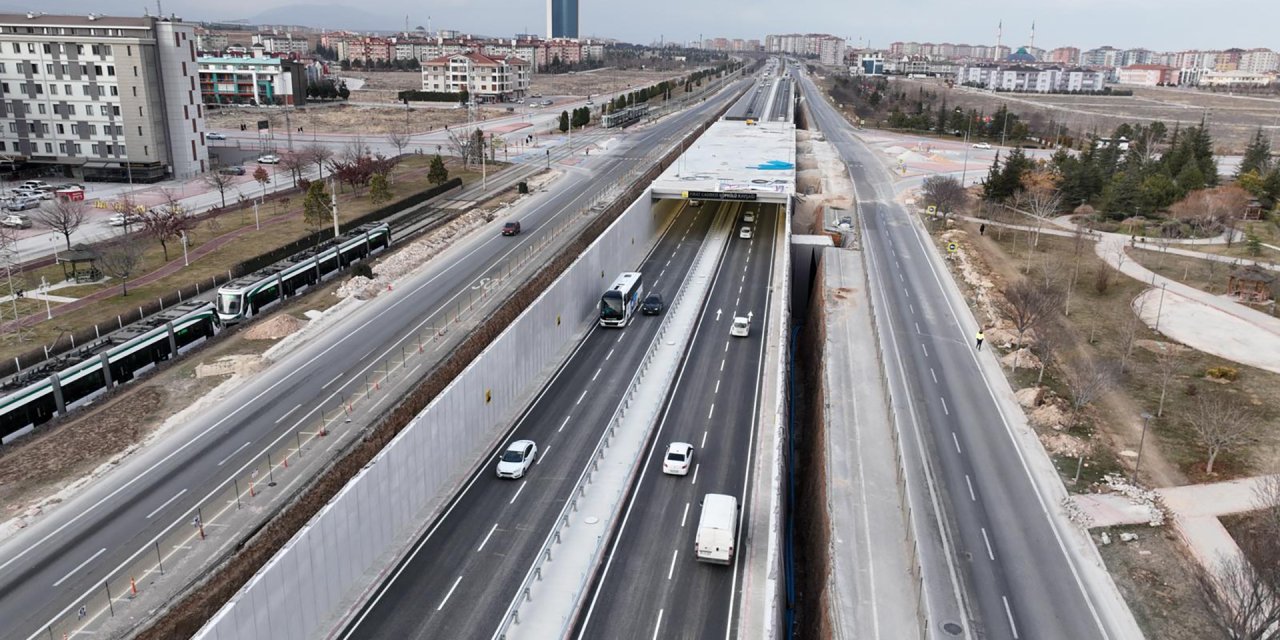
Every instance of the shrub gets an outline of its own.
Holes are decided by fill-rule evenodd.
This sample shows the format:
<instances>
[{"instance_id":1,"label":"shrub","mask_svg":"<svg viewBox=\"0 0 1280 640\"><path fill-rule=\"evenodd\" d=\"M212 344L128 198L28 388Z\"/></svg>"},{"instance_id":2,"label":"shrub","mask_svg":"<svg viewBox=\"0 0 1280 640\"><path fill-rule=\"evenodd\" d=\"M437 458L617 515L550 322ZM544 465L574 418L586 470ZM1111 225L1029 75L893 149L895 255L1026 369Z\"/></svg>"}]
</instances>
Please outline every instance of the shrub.
<instances>
[{"instance_id":1,"label":"shrub","mask_svg":"<svg viewBox=\"0 0 1280 640\"><path fill-rule=\"evenodd\" d=\"M372 279L374 278L374 274L370 265L365 262L355 264L351 271L351 276L362 276L366 278Z\"/></svg>"},{"instance_id":2,"label":"shrub","mask_svg":"<svg viewBox=\"0 0 1280 640\"><path fill-rule=\"evenodd\" d=\"M1205 373L1206 377L1220 380L1235 381L1238 377L1238 370L1232 367L1226 366L1219 366L1207 369Z\"/></svg>"}]
</instances>

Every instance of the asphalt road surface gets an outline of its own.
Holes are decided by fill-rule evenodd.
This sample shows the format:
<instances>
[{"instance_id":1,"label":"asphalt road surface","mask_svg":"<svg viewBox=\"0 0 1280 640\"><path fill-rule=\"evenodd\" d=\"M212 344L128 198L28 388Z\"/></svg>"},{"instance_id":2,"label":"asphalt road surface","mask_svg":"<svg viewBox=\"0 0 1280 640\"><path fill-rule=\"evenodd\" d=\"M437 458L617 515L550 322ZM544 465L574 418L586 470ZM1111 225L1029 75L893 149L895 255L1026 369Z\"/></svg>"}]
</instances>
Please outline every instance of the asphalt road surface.
<instances>
[{"instance_id":1,"label":"asphalt road surface","mask_svg":"<svg viewBox=\"0 0 1280 640\"><path fill-rule=\"evenodd\" d=\"M764 212L753 225L738 224L699 321L689 353L669 401L622 524L610 548L605 571L590 596L590 606L575 632L578 639L664 638L708 639L735 637L743 564L742 530L753 515L743 510L735 560L730 567L696 561L694 543L702 497L708 493L734 495L741 505L749 504L750 473L759 404L765 339L775 244L781 236L784 218L774 205L753 205ZM694 445L693 467L686 477L665 475L661 466L667 444L682 441ZM730 337L728 329L734 316L754 315L748 337ZM755 227L752 239L739 238L737 231L742 226Z\"/></svg>"},{"instance_id":2,"label":"asphalt road surface","mask_svg":"<svg viewBox=\"0 0 1280 640\"><path fill-rule=\"evenodd\" d=\"M590 201L592 196L631 169L635 157L682 133L733 96L729 92L645 129L621 136L615 152L591 157L550 187L521 218L525 233L514 238L500 238L495 229L460 241L453 256L399 285L395 292L375 298L233 393L228 398L65 502L55 511L0 546L0 638L27 638L42 630L45 624L88 592L101 586L101 581L170 524L190 521L195 509L207 492L251 462L278 435L315 422L322 408L332 408L361 381L364 373L401 349L402 341L416 334L431 315L499 269L509 255L537 241L540 233Z\"/></svg>"},{"instance_id":3,"label":"asphalt road surface","mask_svg":"<svg viewBox=\"0 0 1280 640\"><path fill-rule=\"evenodd\" d=\"M976 359L972 335L961 325L944 292L943 279L950 275L935 272L927 256L930 241L895 201L888 171L868 148L850 134L850 125L839 116L807 77L799 80L817 124L851 168L864 224L876 310L888 348L886 359L894 394L907 392L914 415L898 417L903 424L919 426L940 491L953 545L952 561L963 585L963 607L970 612L972 637L986 638L1084 639L1109 637L1048 515L1048 509L1035 489Z\"/></svg>"}]
</instances>

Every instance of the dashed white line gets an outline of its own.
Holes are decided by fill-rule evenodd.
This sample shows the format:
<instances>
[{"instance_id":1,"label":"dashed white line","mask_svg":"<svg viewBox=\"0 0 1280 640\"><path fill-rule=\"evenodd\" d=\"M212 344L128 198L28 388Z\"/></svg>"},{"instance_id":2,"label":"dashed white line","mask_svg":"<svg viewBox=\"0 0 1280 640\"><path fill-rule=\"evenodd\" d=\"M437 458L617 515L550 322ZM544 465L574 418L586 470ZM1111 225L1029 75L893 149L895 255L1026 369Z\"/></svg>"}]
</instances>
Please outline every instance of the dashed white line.
<instances>
[{"instance_id":1,"label":"dashed white line","mask_svg":"<svg viewBox=\"0 0 1280 640\"><path fill-rule=\"evenodd\" d=\"M981 527L981 531L988 554L990 560L995 561L993 550L985 527Z\"/></svg>"},{"instance_id":2,"label":"dashed white line","mask_svg":"<svg viewBox=\"0 0 1280 640\"><path fill-rule=\"evenodd\" d=\"M740 296L735 298L735 308L739 306L740 306Z\"/></svg>"},{"instance_id":3,"label":"dashed white line","mask_svg":"<svg viewBox=\"0 0 1280 640\"><path fill-rule=\"evenodd\" d=\"M725 359L722 359L722 361L720 365L720 371L723 371L724 369L725 363Z\"/></svg>"},{"instance_id":4,"label":"dashed white line","mask_svg":"<svg viewBox=\"0 0 1280 640\"><path fill-rule=\"evenodd\" d=\"M926 357L930 357L927 350L927 346L923 344L921 344L922 350L923 350Z\"/></svg>"},{"instance_id":5,"label":"dashed white line","mask_svg":"<svg viewBox=\"0 0 1280 640\"><path fill-rule=\"evenodd\" d=\"M921 332L917 321L915 324L916 333L919 334L921 334Z\"/></svg>"},{"instance_id":6,"label":"dashed white line","mask_svg":"<svg viewBox=\"0 0 1280 640\"><path fill-rule=\"evenodd\" d=\"M250 445L250 442L246 442L234 451L226 457L219 461L216 466L221 466L242 450Z\"/></svg>"},{"instance_id":7,"label":"dashed white line","mask_svg":"<svg viewBox=\"0 0 1280 640\"><path fill-rule=\"evenodd\" d=\"M438 611L442 610L448 600L456 589L462 578L460 575L453 584L449 590L446 595L437 608L437 612Z\"/></svg>"},{"instance_id":8,"label":"dashed white line","mask_svg":"<svg viewBox=\"0 0 1280 640\"><path fill-rule=\"evenodd\" d=\"M523 490L526 485L526 483L521 482L519 487L516 492L509 501L509 504L513 504Z\"/></svg>"},{"instance_id":9,"label":"dashed white line","mask_svg":"<svg viewBox=\"0 0 1280 640\"><path fill-rule=\"evenodd\" d=\"M481 542L476 551L479 552L482 550L496 530L498 525L496 522L491 529Z\"/></svg>"},{"instance_id":10,"label":"dashed white line","mask_svg":"<svg viewBox=\"0 0 1280 640\"><path fill-rule=\"evenodd\" d=\"M651 640L656 640L659 636L664 609L660 609L658 613L657 619L655 623L653 635Z\"/></svg>"},{"instance_id":11,"label":"dashed white line","mask_svg":"<svg viewBox=\"0 0 1280 640\"><path fill-rule=\"evenodd\" d=\"M278 418L275 422L275 424L278 424L287 418L287 417L302 406L299 404L294 407Z\"/></svg>"},{"instance_id":12,"label":"dashed white line","mask_svg":"<svg viewBox=\"0 0 1280 640\"><path fill-rule=\"evenodd\" d=\"M915 313L913 304L909 304L909 308L912 315L916 314Z\"/></svg>"},{"instance_id":13,"label":"dashed white line","mask_svg":"<svg viewBox=\"0 0 1280 640\"><path fill-rule=\"evenodd\" d=\"M686 502L683 512L682 517L680 528L684 528L686 526L688 513L689 511L690 503Z\"/></svg>"},{"instance_id":14,"label":"dashed white line","mask_svg":"<svg viewBox=\"0 0 1280 640\"><path fill-rule=\"evenodd\" d=\"M146 519L149 519L162 510L174 501L187 492L187 489L183 489L171 498L162 504L146 516Z\"/></svg>"},{"instance_id":15,"label":"dashed white line","mask_svg":"<svg viewBox=\"0 0 1280 640\"><path fill-rule=\"evenodd\" d=\"M717 380L715 385L714 394L718 394L718 393L719 388L721 380Z\"/></svg>"},{"instance_id":16,"label":"dashed white line","mask_svg":"<svg viewBox=\"0 0 1280 640\"><path fill-rule=\"evenodd\" d=\"M107 550L104 547L77 566L52 585L57 587L81 569Z\"/></svg>"},{"instance_id":17,"label":"dashed white line","mask_svg":"<svg viewBox=\"0 0 1280 640\"><path fill-rule=\"evenodd\" d=\"M957 434L952 430L951 434L953 438L953 442L958 453L962 453L961 448L958 442Z\"/></svg>"},{"instance_id":18,"label":"dashed white line","mask_svg":"<svg viewBox=\"0 0 1280 640\"><path fill-rule=\"evenodd\" d=\"M563 429L568 423L571 417L572 416L566 416L562 424L557 430L557 432L561 432Z\"/></svg>"},{"instance_id":19,"label":"dashed white line","mask_svg":"<svg viewBox=\"0 0 1280 640\"><path fill-rule=\"evenodd\" d=\"M1002 598L1008 619L1012 632L1013 638L1017 639L1019 636L1016 625L1013 618L1007 596L1002 596Z\"/></svg>"},{"instance_id":20,"label":"dashed white line","mask_svg":"<svg viewBox=\"0 0 1280 640\"><path fill-rule=\"evenodd\" d=\"M678 549L673 550L673 555L668 574L667 579L670 580L672 579L674 573L674 569L678 556Z\"/></svg>"},{"instance_id":21,"label":"dashed white line","mask_svg":"<svg viewBox=\"0 0 1280 640\"><path fill-rule=\"evenodd\" d=\"M724 351L727 353L729 346L729 341L726 341Z\"/></svg>"},{"instance_id":22,"label":"dashed white line","mask_svg":"<svg viewBox=\"0 0 1280 640\"><path fill-rule=\"evenodd\" d=\"M905 278L904 278L902 273L900 271L898 274L900 278L900 282L901 281L905 282Z\"/></svg>"},{"instance_id":23,"label":"dashed white line","mask_svg":"<svg viewBox=\"0 0 1280 640\"><path fill-rule=\"evenodd\" d=\"M581 402L585 397L585 393L586 395L587 391L585 388L580 396L580 397L575 404L579 406Z\"/></svg>"},{"instance_id":24,"label":"dashed white line","mask_svg":"<svg viewBox=\"0 0 1280 640\"><path fill-rule=\"evenodd\" d=\"M690 483L696 485L699 470L700 466L699 464L695 464L692 482Z\"/></svg>"},{"instance_id":25,"label":"dashed white line","mask_svg":"<svg viewBox=\"0 0 1280 640\"><path fill-rule=\"evenodd\" d=\"M714 410L715 403L712 403L709 410L707 420L710 421L712 417Z\"/></svg>"},{"instance_id":26,"label":"dashed white line","mask_svg":"<svg viewBox=\"0 0 1280 640\"><path fill-rule=\"evenodd\" d=\"M969 475L967 473L965 476L966 482L971 499L971 501L976 501L976 495Z\"/></svg>"},{"instance_id":27,"label":"dashed white line","mask_svg":"<svg viewBox=\"0 0 1280 640\"><path fill-rule=\"evenodd\" d=\"M705 444L708 436L708 431L704 430L704 434L703 434L700 446L700 448L705 448Z\"/></svg>"},{"instance_id":28,"label":"dashed white line","mask_svg":"<svg viewBox=\"0 0 1280 640\"><path fill-rule=\"evenodd\" d=\"M945 398L940 397L940 398L945 415L949 415L949 410L945 401Z\"/></svg>"},{"instance_id":29,"label":"dashed white line","mask_svg":"<svg viewBox=\"0 0 1280 640\"><path fill-rule=\"evenodd\" d=\"M931 367L930 369L931 375L936 385L938 381L938 380L935 372L933 368Z\"/></svg>"},{"instance_id":30,"label":"dashed white line","mask_svg":"<svg viewBox=\"0 0 1280 640\"><path fill-rule=\"evenodd\" d=\"M610 350L606 356L605 360L609 360L612 355L614 351L614 349L610 349Z\"/></svg>"},{"instance_id":31,"label":"dashed white line","mask_svg":"<svg viewBox=\"0 0 1280 640\"><path fill-rule=\"evenodd\" d=\"M534 464L536 465L540 463L548 454L552 446L548 445L545 449L537 453Z\"/></svg>"},{"instance_id":32,"label":"dashed white line","mask_svg":"<svg viewBox=\"0 0 1280 640\"><path fill-rule=\"evenodd\" d=\"M344 373L339 373L333 378L322 386L321 389L325 389L332 384L343 377Z\"/></svg>"},{"instance_id":33,"label":"dashed white line","mask_svg":"<svg viewBox=\"0 0 1280 640\"><path fill-rule=\"evenodd\" d=\"M596 371L594 375L593 373L592 381L595 381L602 370L602 367L597 369L597 373Z\"/></svg>"}]
</instances>

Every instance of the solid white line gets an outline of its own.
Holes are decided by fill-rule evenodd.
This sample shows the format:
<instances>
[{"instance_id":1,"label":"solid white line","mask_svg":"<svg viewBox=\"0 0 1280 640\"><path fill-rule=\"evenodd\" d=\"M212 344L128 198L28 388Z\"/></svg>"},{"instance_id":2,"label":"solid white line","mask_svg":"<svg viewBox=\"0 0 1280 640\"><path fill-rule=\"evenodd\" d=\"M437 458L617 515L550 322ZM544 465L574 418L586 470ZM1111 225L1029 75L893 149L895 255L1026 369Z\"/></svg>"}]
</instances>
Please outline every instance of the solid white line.
<instances>
[{"instance_id":1,"label":"solid white line","mask_svg":"<svg viewBox=\"0 0 1280 640\"><path fill-rule=\"evenodd\" d=\"M985 527L981 527L981 531L988 554L990 560L995 561L993 550Z\"/></svg>"},{"instance_id":2,"label":"solid white line","mask_svg":"<svg viewBox=\"0 0 1280 640\"><path fill-rule=\"evenodd\" d=\"M690 483L696 485L698 474L700 467L699 463L695 465L692 482Z\"/></svg>"},{"instance_id":3,"label":"solid white line","mask_svg":"<svg viewBox=\"0 0 1280 640\"><path fill-rule=\"evenodd\" d=\"M488 534L487 534L478 547L476 551L479 552L482 550L496 530L498 523L495 523Z\"/></svg>"},{"instance_id":4,"label":"solid white line","mask_svg":"<svg viewBox=\"0 0 1280 640\"><path fill-rule=\"evenodd\" d=\"M674 569L678 556L678 549L673 550L673 555L669 569L667 579L670 580L672 579L674 573Z\"/></svg>"},{"instance_id":5,"label":"solid white line","mask_svg":"<svg viewBox=\"0 0 1280 640\"><path fill-rule=\"evenodd\" d=\"M664 609L660 609L658 613L657 619L655 624L653 633L652 640L656 640L659 636Z\"/></svg>"},{"instance_id":6,"label":"solid white line","mask_svg":"<svg viewBox=\"0 0 1280 640\"><path fill-rule=\"evenodd\" d=\"M521 482L519 487L516 492L509 501L509 504L513 504L523 490L527 483Z\"/></svg>"},{"instance_id":7,"label":"solid white line","mask_svg":"<svg viewBox=\"0 0 1280 640\"><path fill-rule=\"evenodd\" d=\"M931 367L930 369L931 375L935 384L937 384L938 380L935 372L933 368Z\"/></svg>"},{"instance_id":8,"label":"solid white line","mask_svg":"<svg viewBox=\"0 0 1280 640\"><path fill-rule=\"evenodd\" d=\"M945 398L940 397L940 398L945 415L949 415L949 410L945 401Z\"/></svg>"},{"instance_id":9,"label":"solid white line","mask_svg":"<svg viewBox=\"0 0 1280 640\"><path fill-rule=\"evenodd\" d=\"M567 426L568 423L571 418L571 416L566 416L562 424L557 430L557 432L561 432L565 426Z\"/></svg>"},{"instance_id":10,"label":"solid white line","mask_svg":"<svg viewBox=\"0 0 1280 640\"><path fill-rule=\"evenodd\" d=\"M179 492L147 515L145 519L150 519L150 518L176 500L188 491L184 488Z\"/></svg>"},{"instance_id":11,"label":"solid white line","mask_svg":"<svg viewBox=\"0 0 1280 640\"><path fill-rule=\"evenodd\" d=\"M1002 596L1002 598L1006 612L1013 636L1015 639L1019 638L1017 628L1013 618L1007 596Z\"/></svg>"},{"instance_id":12,"label":"solid white line","mask_svg":"<svg viewBox=\"0 0 1280 640\"><path fill-rule=\"evenodd\" d=\"M104 547L90 557L78 565L59 580L53 584L53 587L57 587L89 563L106 551Z\"/></svg>"},{"instance_id":13,"label":"solid white line","mask_svg":"<svg viewBox=\"0 0 1280 640\"><path fill-rule=\"evenodd\" d=\"M958 453L962 453L960 445L959 445L957 436L955 431L952 431L951 433L955 447Z\"/></svg>"},{"instance_id":14,"label":"solid white line","mask_svg":"<svg viewBox=\"0 0 1280 640\"><path fill-rule=\"evenodd\" d=\"M279 424L281 422L291 414L303 405L299 404L294 407L278 418L275 422L275 424Z\"/></svg>"},{"instance_id":15,"label":"solid white line","mask_svg":"<svg viewBox=\"0 0 1280 640\"><path fill-rule=\"evenodd\" d=\"M252 443L247 442L243 445L242 445L226 457L219 462L218 462L216 466L221 466L238 453L246 447L247 447Z\"/></svg>"},{"instance_id":16,"label":"solid white line","mask_svg":"<svg viewBox=\"0 0 1280 640\"><path fill-rule=\"evenodd\" d=\"M545 449L538 453L534 464L537 465L546 457L552 446L548 445Z\"/></svg>"},{"instance_id":17,"label":"solid white line","mask_svg":"<svg viewBox=\"0 0 1280 640\"><path fill-rule=\"evenodd\" d=\"M684 528L686 525L688 513L689 511L690 503L686 502L685 504L681 521L681 528Z\"/></svg>"},{"instance_id":18,"label":"solid white line","mask_svg":"<svg viewBox=\"0 0 1280 640\"><path fill-rule=\"evenodd\" d=\"M456 589L462 578L462 576L459 576L437 608L437 612L438 611L442 610L448 600Z\"/></svg>"},{"instance_id":19,"label":"solid white line","mask_svg":"<svg viewBox=\"0 0 1280 640\"><path fill-rule=\"evenodd\" d=\"M323 385L321 388L323 390L335 382L343 377L344 373L339 373L332 379Z\"/></svg>"},{"instance_id":20,"label":"solid white line","mask_svg":"<svg viewBox=\"0 0 1280 640\"><path fill-rule=\"evenodd\" d=\"M612 355L614 351L615 350L611 348L607 355L606 356L605 360L609 360Z\"/></svg>"},{"instance_id":21,"label":"solid white line","mask_svg":"<svg viewBox=\"0 0 1280 640\"><path fill-rule=\"evenodd\" d=\"M712 417L714 410L714 403L712 403L709 410L707 420L710 421Z\"/></svg>"},{"instance_id":22,"label":"solid white line","mask_svg":"<svg viewBox=\"0 0 1280 640\"><path fill-rule=\"evenodd\" d=\"M602 370L602 366L600 369L599 367L592 378L592 381L595 381Z\"/></svg>"},{"instance_id":23,"label":"solid white line","mask_svg":"<svg viewBox=\"0 0 1280 640\"><path fill-rule=\"evenodd\" d=\"M701 443L699 448L705 448L708 435L708 431L703 430L705 431L702 437Z\"/></svg>"},{"instance_id":24,"label":"solid white line","mask_svg":"<svg viewBox=\"0 0 1280 640\"><path fill-rule=\"evenodd\" d=\"M966 482L971 499L971 501L976 501L976 495L969 475L967 473L965 476Z\"/></svg>"},{"instance_id":25,"label":"solid white line","mask_svg":"<svg viewBox=\"0 0 1280 640\"><path fill-rule=\"evenodd\" d=\"M585 398L585 394L588 392L585 388L579 398L575 404L576 405L580 405L581 401Z\"/></svg>"}]
</instances>

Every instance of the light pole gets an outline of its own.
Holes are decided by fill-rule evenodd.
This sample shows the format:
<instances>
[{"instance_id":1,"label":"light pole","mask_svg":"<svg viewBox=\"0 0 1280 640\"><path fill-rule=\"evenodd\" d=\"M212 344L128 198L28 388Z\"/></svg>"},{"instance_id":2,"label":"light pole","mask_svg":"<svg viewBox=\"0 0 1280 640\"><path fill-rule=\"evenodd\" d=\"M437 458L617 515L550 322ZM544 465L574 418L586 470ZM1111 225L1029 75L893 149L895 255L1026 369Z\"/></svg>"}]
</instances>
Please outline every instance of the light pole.
<instances>
[{"instance_id":1,"label":"light pole","mask_svg":"<svg viewBox=\"0 0 1280 640\"><path fill-rule=\"evenodd\" d=\"M1131 479L1131 484L1136 484L1136 480L1140 466L1144 443L1149 423L1153 416L1149 412L1144 412L1140 415L1143 419L1143 428L1142 432L1134 470Z\"/></svg>"},{"instance_id":2,"label":"light pole","mask_svg":"<svg viewBox=\"0 0 1280 640\"><path fill-rule=\"evenodd\" d=\"M966 131L963 144L963 149L964 153L963 158L963 163L961 183L962 189L965 185L967 175L967 164L969 149L969 145L968 141L971 133L972 123L972 118L969 118L969 125ZM961 108L957 107L955 112L962 112Z\"/></svg>"},{"instance_id":3,"label":"light pole","mask_svg":"<svg viewBox=\"0 0 1280 640\"><path fill-rule=\"evenodd\" d=\"M183 249L184 257L184 266L189 266L188 251L188 238L183 230L180 234Z\"/></svg>"},{"instance_id":4,"label":"light pole","mask_svg":"<svg viewBox=\"0 0 1280 640\"><path fill-rule=\"evenodd\" d=\"M1167 282L1161 284L1161 294L1158 306L1157 318L1155 323L1154 330L1158 332L1162 311L1164 296L1167 286Z\"/></svg>"},{"instance_id":5,"label":"light pole","mask_svg":"<svg viewBox=\"0 0 1280 640\"><path fill-rule=\"evenodd\" d=\"M338 211L336 199L336 191L334 187L332 179L330 182L331 198L331 205L333 224L334 236L335 238L339 237L339 230Z\"/></svg>"}]
</instances>

